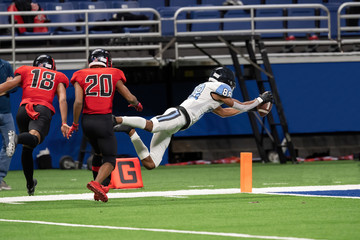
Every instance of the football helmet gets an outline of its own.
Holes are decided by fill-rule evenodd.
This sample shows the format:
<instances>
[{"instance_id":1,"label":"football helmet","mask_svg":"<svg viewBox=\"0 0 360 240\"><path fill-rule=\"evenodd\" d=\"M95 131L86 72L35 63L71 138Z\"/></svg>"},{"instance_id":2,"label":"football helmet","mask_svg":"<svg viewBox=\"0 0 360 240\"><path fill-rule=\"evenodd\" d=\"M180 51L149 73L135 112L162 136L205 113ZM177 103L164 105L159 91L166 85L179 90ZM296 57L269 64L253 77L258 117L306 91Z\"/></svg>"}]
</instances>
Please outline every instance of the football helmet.
<instances>
[{"instance_id":1,"label":"football helmet","mask_svg":"<svg viewBox=\"0 0 360 240\"><path fill-rule=\"evenodd\" d=\"M90 54L88 60L89 67L96 65L102 66L105 67L112 67L112 60L109 51L102 49L94 49Z\"/></svg>"},{"instance_id":2,"label":"football helmet","mask_svg":"<svg viewBox=\"0 0 360 240\"><path fill-rule=\"evenodd\" d=\"M47 68L47 69L56 70L56 67L54 59L49 55L44 54L42 55L37 56L33 62L33 66Z\"/></svg>"},{"instance_id":3,"label":"football helmet","mask_svg":"<svg viewBox=\"0 0 360 240\"><path fill-rule=\"evenodd\" d=\"M229 69L225 67L220 67L213 69L208 80L213 82L215 81L222 82L230 86L233 91L236 86L235 77L233 72Z\"/></svg>"}]
</instances>

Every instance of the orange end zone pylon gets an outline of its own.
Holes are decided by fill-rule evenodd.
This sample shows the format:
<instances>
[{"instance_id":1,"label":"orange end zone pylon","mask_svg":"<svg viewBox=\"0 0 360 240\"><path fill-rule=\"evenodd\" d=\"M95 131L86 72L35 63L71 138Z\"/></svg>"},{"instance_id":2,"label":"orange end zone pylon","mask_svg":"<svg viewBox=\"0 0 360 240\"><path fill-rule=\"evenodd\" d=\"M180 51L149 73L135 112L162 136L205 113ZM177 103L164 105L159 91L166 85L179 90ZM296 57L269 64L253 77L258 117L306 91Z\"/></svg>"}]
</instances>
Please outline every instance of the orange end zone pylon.
<instances>
[{"instance_id":1,"label":"orange end zone pylon","mask_svg":"<svg viewBox=\"0 0 360 240\"><path fill-rule=\"evenodd\" d=\"M140 163L138 158L117 158L116 161L115 169L112 171L111 176L111 180L109 186L110 188L117 189L138 188L142 188L143 184L141 172Z\"/></svg>"},{"instance_id":2,"label":"orange end zone pylon","mask_svg":"<svg viewBox=\"0 0 360 240\"><path fill-rule=\"evenodd\" d=\"M250 152L241 152L240 155L240 186L241 192L246 192L251 193L252 191L252 153Z\"/></svg>"}]
</instances>

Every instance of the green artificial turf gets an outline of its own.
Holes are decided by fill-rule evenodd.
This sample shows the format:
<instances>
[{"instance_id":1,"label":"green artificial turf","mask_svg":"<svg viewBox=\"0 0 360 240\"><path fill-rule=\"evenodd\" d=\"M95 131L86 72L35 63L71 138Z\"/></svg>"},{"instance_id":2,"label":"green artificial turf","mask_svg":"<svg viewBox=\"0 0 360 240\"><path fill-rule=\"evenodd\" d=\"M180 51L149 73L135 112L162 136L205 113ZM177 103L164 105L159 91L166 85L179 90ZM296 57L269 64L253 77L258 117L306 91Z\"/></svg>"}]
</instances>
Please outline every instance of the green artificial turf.
<instances>
[{"instance_id":1,"label":"green artificial turf","mask_svg":"<svg viewBox=\"0 0 360 240\"><path fill-rule=\"evenodd\" d=\"M189 196L179 197L110 198L108 203L82 200L28 202L21 204L8 204L0 203L0 219L10 219L93 225L156 229L170 229L177 230L248 234L254 236L269 236L317 239L360 239L360 199L345 199L339 198L286 196L242 193L240 194ZM344 161L318 162L295 164L253 164L253 188L321 185L360 184L360 161ZM205 165L161 167L150 172L142 168L143 189L113 190L109 192L138 192L194 189L240 188L239 164L226 164L222 165ZM157 239L233 239L237 237L202 235L187 233L154 232L143 230L104 229L83 227L57 226L32 223L0 222L1 239ZM57 170L35 170L35 176L39 181L35 195L87 193L86 183L91 180L91 172L87 170ZM7 183L14 188L10 191L0 191L0 198L14 196L26 196L25 180L22 171L11 171L6 178ZM249 237L244 239L258 239Z\"/></svg>"}]
</instances>

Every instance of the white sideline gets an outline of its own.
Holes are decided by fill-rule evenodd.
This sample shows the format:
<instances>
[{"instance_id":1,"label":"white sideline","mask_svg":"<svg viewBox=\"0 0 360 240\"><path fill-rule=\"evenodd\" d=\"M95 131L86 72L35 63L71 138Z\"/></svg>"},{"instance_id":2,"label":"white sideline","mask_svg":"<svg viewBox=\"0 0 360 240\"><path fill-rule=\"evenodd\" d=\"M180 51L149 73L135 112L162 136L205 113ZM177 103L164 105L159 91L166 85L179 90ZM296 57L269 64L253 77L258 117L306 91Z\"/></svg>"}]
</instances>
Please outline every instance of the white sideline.
<instances>
[{"instance_id":1,"label":"white sideline","mask_svg":"<svg viewBox=\"0 0 360 240\"><path fill-rule=\"evenodd\" d=\"M230 188L228 189L194 189L188 190L166 191L144 192L129 192L125 193L117 192L109 193L107 194L109 199L122 198L155 197L165 197L180 196L203 195L233 194L237 194L241 192L239 188ZM253 188L253 193L258 194L269 194L290 195L285 193L277 193L281 192L314 191L337 190L349 190L360 189L360 184L358 185L342 185L320 186L311 186L289 187L281 187L259 188ZM24 202L45 201L73 200L93 200L93 193L86 193L82 194L74 194L52 195L23 196L17 197L8 197L0 198L0 203L20 203ZM350 197L334 196L340 198L355 198L360 199L359 197ZM300 196L306 196L310 197L313 196L320 197L322 196L310 195L303 195L297 194Z\"/></svg>"},{"instance_id":2,"label":"white sideline","mask_svg":"<svg viewBox=\"0 0 360 240\"><path fill-rule=\"evenodd\" d=\"M71 227L95 228L102 229L128 230L135 231L139 231L162 232L172 233L187 234L204 235L213 236L223 236L227 237L248 238L264 239L285 240L312 240L314 239L302 238L289 237L267 236L251 235L247 234L233 233L209 232L203 231L190 231L182 230L164 229L144 228L124 227L110 226L92 225L76 224L62 223L50 222L40 221L18 220L4 219L0 219L0 222L4 222L27 223L40 224L47 225L51 225Z\"/></svg>"}]
</instances>

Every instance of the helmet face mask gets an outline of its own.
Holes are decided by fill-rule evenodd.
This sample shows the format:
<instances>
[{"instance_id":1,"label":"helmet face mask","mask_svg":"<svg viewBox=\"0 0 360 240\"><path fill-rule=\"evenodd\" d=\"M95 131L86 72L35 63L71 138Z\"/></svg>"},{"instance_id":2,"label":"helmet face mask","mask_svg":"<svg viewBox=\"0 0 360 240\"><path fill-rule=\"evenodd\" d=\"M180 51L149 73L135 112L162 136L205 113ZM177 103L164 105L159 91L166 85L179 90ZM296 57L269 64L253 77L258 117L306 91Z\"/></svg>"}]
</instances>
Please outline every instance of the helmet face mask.
<instances>
[{"instance_id":1,"label":"helmet face mask","mask_svg":"<svg viewBox=\"0 0 360 240\"><path fill-rule=\"evenodd\" d=\"M219 67L214 69L213 69L210 75L209 80L210 81L215 81L222 82L230 86L232 90L234 90L236 86L236 83L234 73L229 69L225 67Z\"/></svg>"},{"instance_id":2,"label":"helmet face mask","mask_svg":"<svg viewBox=\"0 0 360 240\"><path fill-rule=\"evenodd\" d=\"M90 54L88 60L89 67L94 66L112 67L112 61L110 53L106 50L102 49L94 49Z\"/></svg>"},{"instance_id":3,"label":"helmet face mask","mask_svg":"<svg viewBox=\"0 0 360 240\"><path fill-rule=\"evenodd\" d=\"M52 70L56 70L56 65L54 59L49 55L43 54L38 56L34 59L33 66L37 67L41 67L46 68Z\"/></svg>"}]
</instances>

